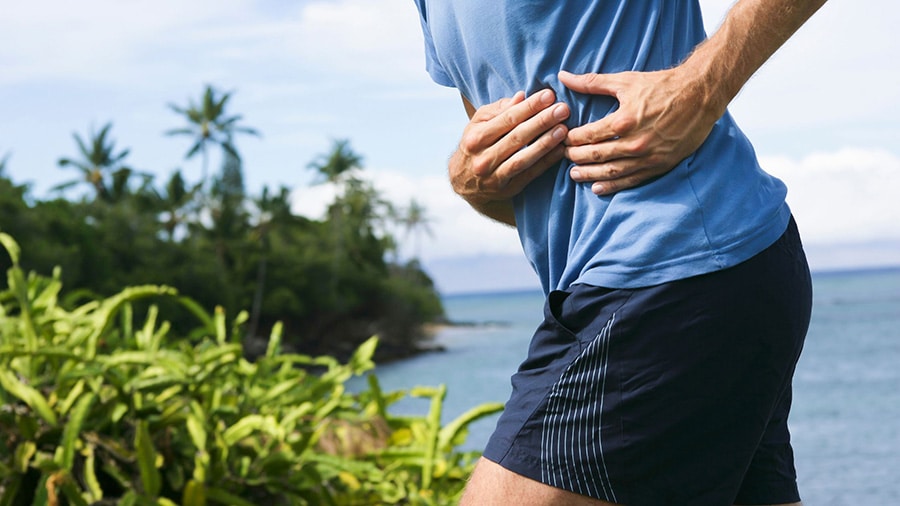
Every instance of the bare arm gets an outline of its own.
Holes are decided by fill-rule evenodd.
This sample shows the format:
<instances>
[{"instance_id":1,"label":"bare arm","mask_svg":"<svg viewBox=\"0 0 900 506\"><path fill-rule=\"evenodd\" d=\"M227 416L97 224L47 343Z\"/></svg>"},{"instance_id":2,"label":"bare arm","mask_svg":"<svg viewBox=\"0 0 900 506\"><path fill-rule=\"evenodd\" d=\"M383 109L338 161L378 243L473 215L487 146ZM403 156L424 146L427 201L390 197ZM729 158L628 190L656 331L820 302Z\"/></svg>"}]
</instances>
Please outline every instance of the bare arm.
<instances>
[{"instance_id":1,"label":"bare arm","mask_svg":"<svg viewBox=\"0 0 900 506\"><path fill-rule=\"evenodd\" d=\"M596 194L609 194L641 184L649 179L666 173L700 146L731 101L754 73L824 4L826 0L740 0L731 8L720 28L679 66L658 72L630 72L618 74L560 74L561 82L574 91L588 94L613 95L621 105L616 112L599 121L570 130L567 141L566 156L575 163L571 176L576 182L593 182L592 189Z\"/></svg>"},{"instance_id":2,"label":"bare arm","mask_svg":"<svg viewBox=\"0 0 900 506\"><path fill-rule=\"evenodd\" d=\"M459 146L449 160L449 176L453 189L476 210L485 216L515 227L512 200L530 181L561 160L563 149L562 143L568 131L562 123L569 115L568 105L556 103L553 91L545 90L526 98L523 92L477 109L463 97L463 102L470 120L464 131Z\"/></svg>"}]
</instances>

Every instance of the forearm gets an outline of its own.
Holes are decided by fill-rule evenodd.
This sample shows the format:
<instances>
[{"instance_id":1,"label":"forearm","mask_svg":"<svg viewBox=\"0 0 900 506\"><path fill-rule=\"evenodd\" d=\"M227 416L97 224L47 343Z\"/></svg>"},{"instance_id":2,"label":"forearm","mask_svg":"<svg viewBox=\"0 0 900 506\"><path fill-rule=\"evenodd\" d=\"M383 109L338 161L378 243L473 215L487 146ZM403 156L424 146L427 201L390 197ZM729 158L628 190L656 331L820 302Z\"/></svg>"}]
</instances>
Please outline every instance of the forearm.
<instances>
[{"instance_id":1,"label":"forearm","mask_svg":"<svg viewBox=\"0 0 900 506\"><path fill-rule=\"evenodd\" d=\"M681 66L685 74L694 78L694 84L703 95L709 112L717 117L721 116L731 101L755 72L824 4L826 0L739 0L729 11L719 29L706 41L700 45Z\"/></svg>"},{"instance_id":2,"label":"forearm","mask_svg":"<svg viewBox=\"0 0 900 506\"><path fill-rule=\"evenodd\" d=\"M477 204L469 203L475 210L484 216L501 223L514 227L516 227L516 223L513 205L510 199L505 201L494 201Z\"/></svg>"}]
</instances>

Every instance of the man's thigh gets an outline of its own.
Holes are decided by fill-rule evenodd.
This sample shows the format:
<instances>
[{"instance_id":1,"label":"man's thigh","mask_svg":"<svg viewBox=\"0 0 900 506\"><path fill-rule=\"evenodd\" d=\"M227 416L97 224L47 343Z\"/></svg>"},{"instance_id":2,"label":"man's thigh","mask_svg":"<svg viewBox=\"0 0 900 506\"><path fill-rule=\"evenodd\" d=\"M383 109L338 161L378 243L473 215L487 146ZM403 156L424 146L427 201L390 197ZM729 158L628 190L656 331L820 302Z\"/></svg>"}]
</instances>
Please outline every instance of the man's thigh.
<instances>
[{"instance_id":1,"label":"man's thigh","mask_svg":"<svg viewBox=\"0 0 900 506\"><path fill-rule=\"evenodd\" d=\"M483 457L479 462L464 493L460 506L504 506L508 505L521 506L563 505L570 506L615 506L611 503L587 497L550 486L514 473Z\"/></svg>"},{"instance_id":2,"label":"man's thigh","mask_svg":"<svg viewBox=\"0 0 900 506\"><path fill-rule=\"evenodd\" d=\"M459 506L541 506L546 505L561 506L617 506L612 503L580 495L550 486L514 473L489 460L482 458L477 465L463 496ZM759 506L802 506L800 502L782 505L756 505Z\"/></svg>"}]
</instances>

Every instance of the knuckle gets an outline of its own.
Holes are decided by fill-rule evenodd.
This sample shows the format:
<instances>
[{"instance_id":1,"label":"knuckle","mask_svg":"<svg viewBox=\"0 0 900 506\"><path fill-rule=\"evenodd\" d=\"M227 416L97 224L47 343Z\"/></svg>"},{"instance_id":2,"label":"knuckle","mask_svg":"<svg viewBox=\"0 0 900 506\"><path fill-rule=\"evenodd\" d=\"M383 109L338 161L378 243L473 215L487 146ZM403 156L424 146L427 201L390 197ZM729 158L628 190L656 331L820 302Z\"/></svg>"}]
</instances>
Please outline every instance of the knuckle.
<instances>
[{"instance_id":1,"label":"knuckle","mask_svg":"<svg viewBox=\"0 0 900 506\"><path fill-rule=\"evenodd\" d=\"M621 114L613 118L610 125L611 130L620 136L633 130L637 125L637 119L629 115Z\"/></svg>"},{"instance_id":2,"label":"knuckle","mask_svg":"<svg viewBox=\"0 0 900 506\"><path fill-rule=\"evenodd\" d=\"M625 149L628 154L635 155L641 155L645 154L649 151L650 145L650 139L644 136L640 136L630 141L626 146Z\"/></svg>"},{"instance_id":3,"label":"knuckle","mask_svg":"<svg viewBox=\"0 0 900 506\"><path fill-rule=\"evenodd\" d=\"M523 171L527 166L524 160L520 158L516 157L508 160L504 167L506 172L510 174L517 174Z\"/></svg>"},{"instance_id":4,"label":"knuckle","mask_svg":"<svg viewBox=\"0 0 900 506\"><path fill-rule=\"evenodd\" d=\"M491 174L492 170L489 160L479 158L477 159L473 159L471 163L471 169L474 175L479 178L482 178Z\"/></svg>"},{"instance_id":5,"label":"knuckle","mask_svg":"<svg viewBox=\"0 0 900 506\"><path fill-rule=\"evenodd\" d=\"M609 166L605 167L604 172L605 177L611 180L618 179L622 177L626 173L623 169L619 167L614 165Z\"/></svg>"},{"instance_id":6,"label":"knuckle","mask_svg":"<svg viewBox=\"0 0 900 506\"><path fill-rule=\"evenodd\" d=\"M472 129L465 132L464 133L460 142L460 146L465 152L470 153L480 150L486 136L478 129Z\"/></svg>"},{"instance_id":7,"label":"knuckle","mask_svg":"<svg viewBox=\"0 0 900 506\"><path fill-rule=\"evenodd\" d=\"M510 149L516 151L523 148L528 145L531 139L527 139L524 132L520 131L521 130L517 129L509 133L504 140L507 144Z\"/></svg>"},{"instance_id":8,"label":"knuckle","mask_svg":"<svg viewBox=\"0 0 900 506\"><path fill-rule=\"evenodd\" d=\"M519 122L517 118L511 114L507 112L499 116L498 118L507 131L511 130L518 126Z\"/></svg>"}]
</instances>

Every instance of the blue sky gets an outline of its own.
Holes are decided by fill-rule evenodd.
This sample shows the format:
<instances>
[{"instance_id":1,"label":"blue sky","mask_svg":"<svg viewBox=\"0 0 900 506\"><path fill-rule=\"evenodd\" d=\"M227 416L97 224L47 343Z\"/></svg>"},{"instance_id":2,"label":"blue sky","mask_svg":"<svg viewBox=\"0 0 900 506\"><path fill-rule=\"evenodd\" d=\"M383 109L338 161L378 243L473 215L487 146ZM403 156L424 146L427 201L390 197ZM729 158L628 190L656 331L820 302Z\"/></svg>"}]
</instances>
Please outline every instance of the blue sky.
<instances>
[{"instance_id":1,"label":"blue sky","mask_svg":"<svg viewBox=\"0 0 900 506\"><path fill-rule=\"evenodd\" d=\"M421 35L413 2L406 0L277 1L273 0L82 0L7 2L0 15L0 154L11 153L7 170L16 182L31 182L35 196L45 197L49 188L75 175L55 165L59 157L77 155L72 132L85 136L111 120L117 146L131 148L130 165L165 178L178 167L190 179L200 177L200 160L183 161L189 140L164 136L163 131L183 125L166 104L198 99L206 83L234 93L230 112L243 114L245 124L261 130L262 138L239 138L249 190L257 191L263 184L292 186L296 210L316 217L330 197L328 187L308 187L313 175L305 166L328 149L333 139L347 138L364 159L366 173L386 195L401 205L413 196L427 205L435 235L421 242L421 255L445 292L537 285L521 255L515 232L478 217L449 191L444 166L466 121L456 92L433 84L424 71ZM900 3L887 0L858 3L832 0L754 77L732 106L732 112L753 141L765 168L787 181L790 201L803 231L814 268L829 268L900 263L900 68L898 64ZM702 1L710 31L716 27L730 1Z\"/></svg>"}]
</instances>

